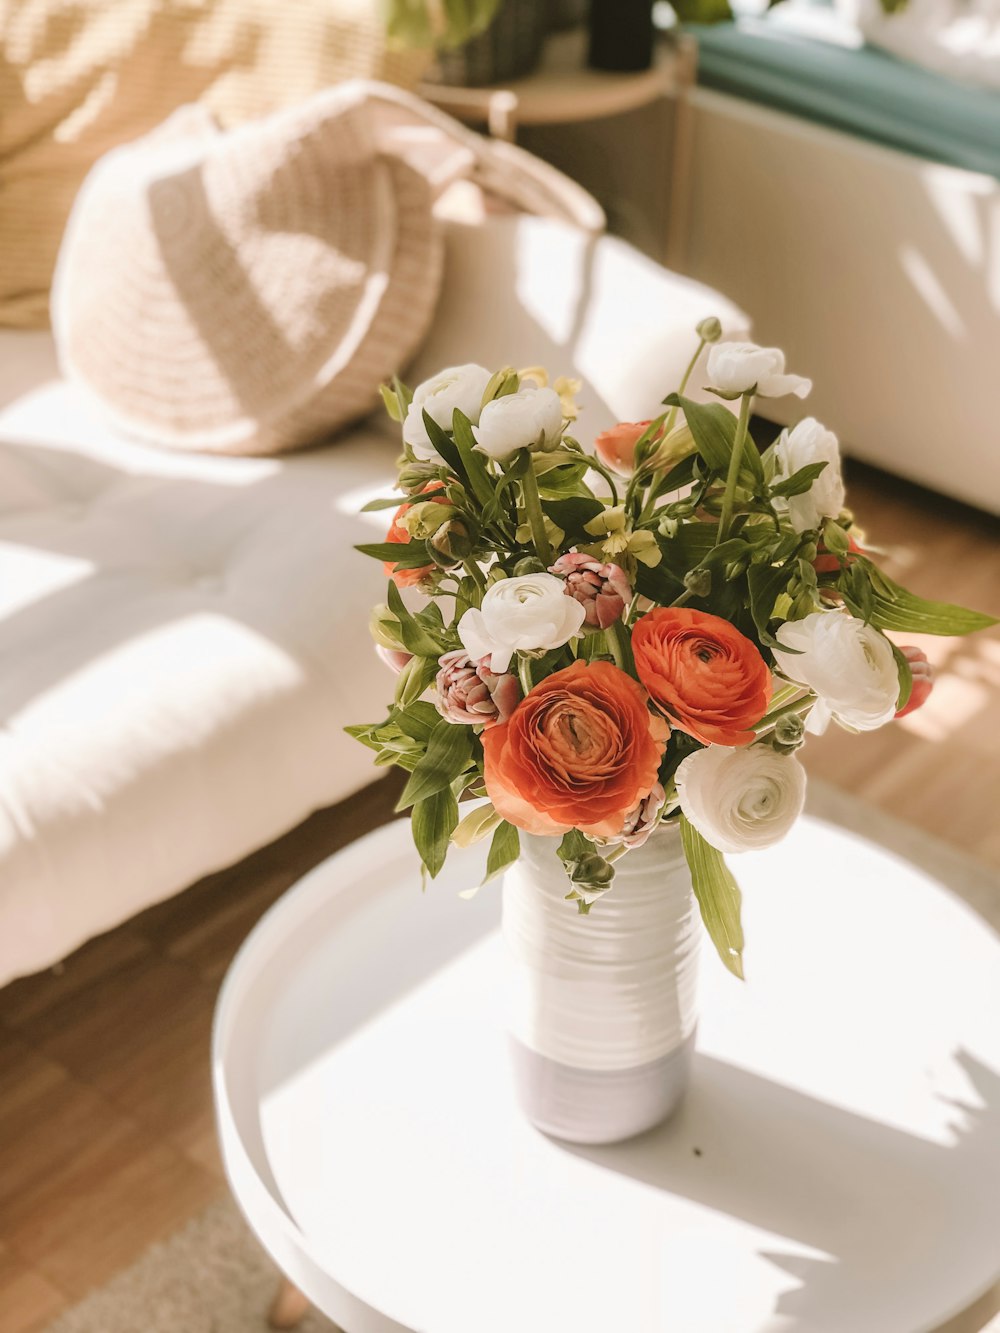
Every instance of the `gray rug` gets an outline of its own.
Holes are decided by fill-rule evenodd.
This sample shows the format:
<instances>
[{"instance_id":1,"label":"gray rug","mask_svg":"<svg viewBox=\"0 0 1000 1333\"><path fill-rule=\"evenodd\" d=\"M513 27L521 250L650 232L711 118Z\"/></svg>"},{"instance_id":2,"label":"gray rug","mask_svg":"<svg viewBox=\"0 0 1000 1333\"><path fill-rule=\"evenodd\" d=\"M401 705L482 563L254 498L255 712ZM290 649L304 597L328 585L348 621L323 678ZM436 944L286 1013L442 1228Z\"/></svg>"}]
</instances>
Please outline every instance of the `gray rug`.
<instances>
[{"instance_id":1,"label":"gray rug","mask_svg":"<svg viewBox=\"0 0 1000 1333\"><path fill-rule=\"evenodd\" d=\"M223 1197L171 1238L153 1247L135 1264L50 1324L44 1333L266 1333L268 1312L279 1278L230 1199ZM814 780L810 784L809 812L814 816L851 829L927 870L1000 931L1000 874L916 829L857 802L854 798ZM941 1333L1000 1333L1000 1316L987 1323L1000 1304L1000 1293L953 1321ZM312 1311L298 1327L301 1333L336 1333L334 1324Z\"/></svg>"},{"instance_id":2,"label":"gray rug","mask_svg":"<svg viewBox=\"0 0 1000 1333\"><path fill-rule=\"evenodd\" d=\"M279 1276L229 1198L224 1196L167 1241L154 1245L135 1265L123 1272L50 1324L44 1333L268 1333L267 1313L279 1285ZM336 1333L334 1324L312 1311L298 1326L298 1333Z\"/></svg>"}]
</instances>

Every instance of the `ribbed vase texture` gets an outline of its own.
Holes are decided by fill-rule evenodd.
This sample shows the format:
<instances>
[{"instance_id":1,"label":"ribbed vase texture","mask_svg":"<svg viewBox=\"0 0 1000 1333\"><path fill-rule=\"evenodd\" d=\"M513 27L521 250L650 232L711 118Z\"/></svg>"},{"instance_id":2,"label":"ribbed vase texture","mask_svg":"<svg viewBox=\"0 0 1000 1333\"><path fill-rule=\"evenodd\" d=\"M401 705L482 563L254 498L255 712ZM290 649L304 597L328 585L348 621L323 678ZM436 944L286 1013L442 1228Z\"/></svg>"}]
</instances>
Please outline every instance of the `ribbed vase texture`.
<instances>
[{"instance_id":1,"label":"ribbed vase texture","mask_svg":"<svg viewBox=\"0 0 1000 1333\"><path fill-rule=\"evenodd\" d=\"M686 1087L697 1017L696 990L700 926L687 866L676 829L662 827L646 843L617 861L614 886L583 916L566 897L570 884L556 854L556 839L522 835L522 857L504 877L503 927L508 959L510 1045L518 1094L525 1113L541 1130L574 1143L608 1143L631 1137L663 1121L675 1109Z\"/></svg>"}]
</instances>

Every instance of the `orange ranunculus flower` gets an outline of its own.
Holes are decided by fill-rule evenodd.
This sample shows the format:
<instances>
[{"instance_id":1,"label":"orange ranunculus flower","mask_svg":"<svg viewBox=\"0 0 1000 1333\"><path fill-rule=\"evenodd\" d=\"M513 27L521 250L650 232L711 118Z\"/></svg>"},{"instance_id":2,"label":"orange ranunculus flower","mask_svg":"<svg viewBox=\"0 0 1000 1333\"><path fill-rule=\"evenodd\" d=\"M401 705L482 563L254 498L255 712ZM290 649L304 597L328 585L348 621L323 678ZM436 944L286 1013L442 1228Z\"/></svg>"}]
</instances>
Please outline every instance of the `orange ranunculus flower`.
<instances>
[{"instance_id":1,"label":"orange ranunculus flower","mask_svg":"<svg viewBox=\"0 0 1000 1333\"><path fill-rule=\"evenodd\" d=\"M559 835L574 827L596 836L609 837L621 831L625 817L655 786L668 730L661 720L650 713L643 690L629 675L610 663L578 661L534 686L507 721L485 729L481 738L485 755L485 785L495 808L505 819L532 834Z\"/></svg>"},{"instance_id":2,"label":"orange ranunculus flower","mask_svg":"<svg viewBox=\"0 0 1000 1333\"><path fill-rule=\"evenodd\" d=\"M772 674L755 644L725 619L685 607L656 608L639 619L632 629L632 645L637 673L653 701L677 728L706 744L737 746L749 745L756 737L750 728L767 712L772 692Z\"/></svg>"},{"instance_id":3,"label":"orange ranunculus flower","mask_svg":"<svg viewBox=\"0 0 1000 1333\"><path fill-rule=\"evenodd\" d=\"M392 578L398 587L415 586L436 567L432 564L415 568L398 569L393 561L383 561L383 567L385 575ZM390 543L408 544L412 538L400 521L417 501L414 499L400 505L396 511L390 524L385 540ZM441 482L432 480L423 487L423 491L440 488ZM434 502L446 504L450 503L445 495L434 497Z\"/></svg>"}]
</instances>

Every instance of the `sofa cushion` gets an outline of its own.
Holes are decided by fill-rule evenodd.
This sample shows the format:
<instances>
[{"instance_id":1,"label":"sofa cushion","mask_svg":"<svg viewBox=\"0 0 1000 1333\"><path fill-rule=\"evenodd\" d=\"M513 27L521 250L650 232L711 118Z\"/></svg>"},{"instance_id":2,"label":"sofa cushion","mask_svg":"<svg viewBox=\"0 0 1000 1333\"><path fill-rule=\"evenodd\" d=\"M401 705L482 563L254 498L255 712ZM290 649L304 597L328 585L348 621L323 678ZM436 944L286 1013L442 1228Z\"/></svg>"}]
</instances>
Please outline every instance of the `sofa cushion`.
<instances>
[{"instance_id":1,"label":"sofa cushion","mask_svg":"<svg viewBox=\"0 0 1000 1333\"><path fill-rule=\"evenodd\" d=\"M839 20L825 11L814 27L817 38L794 30L782 16L783 5L767 16L711 26L691 25L699 44L699 82L704 86L756 102L939 162L1000 177L1000 93L966 86L875 49L851 43L852 32L841 23L841 40L835 40ZM831 40L817 39L825 31Z\"/></svg>"},{"instance_id":2,"label":"sofa cushion","mask_svg":"<svg viewBox=\"0 0 1000 1333\"><path fill-rule=\"evenodd\" d=\"M368 755L341 730L348 721L378 716L392 697L392 678L374 662L365 628L371 603L385 595L380 569L350 549L384 534L385 515L358 516L359 504L384 490L397 448L392 441L362 429L336 446L284 462L180 457L117 439L57 375L49 340L7 332L0 335L6 379L37 382L0 416L0 979L45 965L144 906L278 836L314 809L349 794L369 780Z\"/></svg>"}]
</instances>

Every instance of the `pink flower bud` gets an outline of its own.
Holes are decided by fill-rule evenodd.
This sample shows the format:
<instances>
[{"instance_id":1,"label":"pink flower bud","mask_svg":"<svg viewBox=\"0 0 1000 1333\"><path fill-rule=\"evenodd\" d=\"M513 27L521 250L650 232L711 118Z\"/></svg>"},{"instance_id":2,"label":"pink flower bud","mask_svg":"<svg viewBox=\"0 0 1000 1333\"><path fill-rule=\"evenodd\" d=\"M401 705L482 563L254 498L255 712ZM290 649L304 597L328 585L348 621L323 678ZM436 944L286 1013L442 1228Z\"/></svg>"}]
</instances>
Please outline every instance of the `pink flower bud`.
<instances>
[{"instance_id":1,"label":"pink flower bud","mask_svg":"<svg viewBox=\"0 0 1000 1333\"><path fill-rule=\"evenodd\" d=\"M633 849L644 844L659 822L660 813L665 802L665 790L658 781L646 797L626 815L621 835L619 839L628 849Z\"/></svg>"},{"instance_id":2,"label":"pink flower bud","mask_svg":"<svg viewBox=\"0 0 1000 1333\"><path fill-rule=\"evenodd\" d=\"M605 630L621 617L632 596L632 588L626 573L619 565L604 563L584 553L571 552L559 557L550 572L565 579L565 593L583 605L585 612L585 624Z\"/></svg>"},{"instance_id":3,"label":"pink flower bud","mask_svg":"<svg viewBox=\"0 0 1000 1333\"><path fill-rule=\"evenodd\" d=\"M381 644L376 644L375 649L379 658L396 673L400 673L412 658L412 654L404 650L389 648Z\"/></svg>"},{"instance_id":4,"label":"pink flower bud","mask_svg":"<svg viewBox=\"0 0 1000 1333\"><path fill-rule=\"evenodd\" d=\"M933 688L933 670L923 650L913 645L901 647L901 651L909 663L912 677L912 689L906 705L895 713L896 718L904 717L919 708L925 703Z\"/></svg>"},{"instance_id":5,"label":"pink flower bud","mask_svg":"<svg viewBox=\"0 0 1000 1333\"><path fill-rule=\"evenodd\" d=\"M495 673L489 669L490 654L475 661L463 648L443 654L439 660L440 669L436 678L437 697L436 706L441 715L449 721L460 724L489 724L506 721L521 700L521 691L517 677L509 672Z\"/></svg>"}]
</instances>

